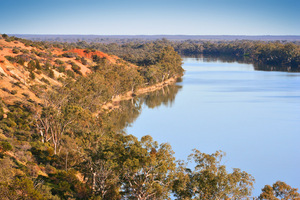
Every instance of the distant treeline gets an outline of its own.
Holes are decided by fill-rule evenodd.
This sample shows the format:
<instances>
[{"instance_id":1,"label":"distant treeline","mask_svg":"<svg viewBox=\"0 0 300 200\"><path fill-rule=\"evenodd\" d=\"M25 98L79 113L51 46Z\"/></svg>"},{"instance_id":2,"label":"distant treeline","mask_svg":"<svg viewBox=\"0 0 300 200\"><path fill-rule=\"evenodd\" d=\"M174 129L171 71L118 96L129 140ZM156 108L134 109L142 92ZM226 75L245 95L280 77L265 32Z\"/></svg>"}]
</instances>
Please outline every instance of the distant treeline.
<instances>
[{"instance_id":1,"label":"distant treeline","mask_svg":"<svg viewBox=\"0 0 300 200\"><path fill-rule=\"evenodd\" d=\"M296 71L300 71L300 43L299 36L164 36L139 36L78 36L74 35L68 36L37 36L23 35L23 37L32 38L41 41L51 41L52 44L54 41L65 42L64 45L73 48L86 48L99 50L110 54L117 55L125 60L132 62L140 66L147 65L155 63L155 58L152 56L163 46L172 46L179 54L187 56L196 56L202 54L213 56L228 56L240 60L244 59L258 65L271 65L273 70Z\"/></svg>"},{"instance_id":2,"label":"distant treeline","mask_svg":"<svg viewBox=\"0 0 300 200\"><path fill-rule=\"evenodd\" d=\"M199 54L216 55L227 55L232 56L238 58L246 58L256 63L267 64L265 65L283 66L290 67L294 69L300 69L300 45L292 43L270 42L246 41L236 41L232 42L226 42L218 43L208 42L202 43L192 42L176 43L173 45L176 51L184 55L195 55Z\"/></svg>"},{"instance_id":3,"label":"distant treeline","mask_svg":"<svg viewBox=\"0 0 300 200\"><path fill-rule=\"evenodd\" d=\"M248 35L42 35L20 34L11 34L14 36L31 40L36 41L52 41L73 43L79 41L93 42L110 43L125 43L137 41L141 42L142 41L151 41L160 40L164 38L173 41L199 40L206 41L226 41L245 40L268 41L280 41L284 42L291 41L289 42L296 41L300 42L300 36L294 35L252 35L254 36Z\"/></svg>"},{"instance_id":4,"label":"distant treeline","mask_svg":"<svg viewBox=\"0 0 300 200\"><path fill-rule=\"evenodd\" d=\"M164 39L151 42L146 42L142 43L138 42L132 42L124 44L110 43L111 44L97 43L89 43L82 41L75 43L76 45L82 48L90 48L117 55L122 58L130 62L136 63L138 66L147 65L155 63L155 59L151 55L157 51L161 46L172 46L180 55L196 56L202 54L213 56L229 56L240 60L242 59L246 59L252 63L268 65L272 65L279 70L287 69L283 71L300 71L300 44L289 42L280 42L244 41L212 42L194 41L193 40L181 42L172 42Z\"/></svg>"}]
</instances>

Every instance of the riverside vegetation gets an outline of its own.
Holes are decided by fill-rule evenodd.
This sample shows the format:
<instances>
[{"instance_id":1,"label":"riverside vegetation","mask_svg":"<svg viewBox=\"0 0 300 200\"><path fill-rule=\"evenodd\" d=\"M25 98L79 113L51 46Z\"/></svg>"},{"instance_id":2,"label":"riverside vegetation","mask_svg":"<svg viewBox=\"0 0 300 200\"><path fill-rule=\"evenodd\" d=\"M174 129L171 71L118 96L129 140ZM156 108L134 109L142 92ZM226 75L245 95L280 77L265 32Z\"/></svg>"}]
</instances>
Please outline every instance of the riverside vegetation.
<instances>
[{"instance_id":1,"label":"riverside vegetation","mask_svg":"<svg viewBox=\"0 0 300 200\"><path fill-rule=\"evenodd\" d=\"M198 56L203 54L207 56L221 57L225 57L243 62L251 63L255 64L257 70L277 71L300 71L300 45L299 41L290 41L284 40L278 41L238 40L215 40L211 41L205 40L174 40L170 41L165 39L153 41L145 39L113 39L109 38L100 40L96 38L92 39L82 37L81 41L75 42L71 40L74 43L63 43L66 45L76 47L95 49L115 55L117 55L125 60L132 62L138 65L146 65L155 62L150 53L157 51L157 47L167 45L172 46L180 55L189 56ZM69 41L67 38L65 41ZM266 66L263 68L260 66Z\"/></svg>"},{"instance_id":2,"label":"riverside vegetation","mask_svg":"<svg viewBox=\"0 0 300 200\"><path fill-rule=\"evenodd\" d=\"M141 199L169 199L172 195L177 199L240 199L250 197L254 179L250 174L239 169L228 171L221 161L225 154L220 150L210 155L195 149L188 158L188 162L194 162L194 169L190 169L186 161L176 161L170 144L158 144L151 136L147 135L139 139L122 131L127 124L132 122L139 114L143 101L152 108L173 99L180 88L174 85L163 87L163 93L173 94L160 98L155 98L155 94L162 91L158 90L150 94L143 94L144 98L122 101L113 106L112 100L129 92L133 95L140 89L155 85L171 78L176 79L183 75L182 60L167 41L159 41L150 43L146 50L139 49L137 54L132 54L132 58L124 57L127 61L115 56L105 54L96 50L78 45L43 42L36 42L8 36L3 34L0 40L0 80L1 90L0 113L0 199ZM258 199L300 199L299 192L283 182L279 181L270 186L266 185ZM129 45L128 49L136 50ZM112 108L104 109L108 105Z\"/></svg>"}]
</instances>

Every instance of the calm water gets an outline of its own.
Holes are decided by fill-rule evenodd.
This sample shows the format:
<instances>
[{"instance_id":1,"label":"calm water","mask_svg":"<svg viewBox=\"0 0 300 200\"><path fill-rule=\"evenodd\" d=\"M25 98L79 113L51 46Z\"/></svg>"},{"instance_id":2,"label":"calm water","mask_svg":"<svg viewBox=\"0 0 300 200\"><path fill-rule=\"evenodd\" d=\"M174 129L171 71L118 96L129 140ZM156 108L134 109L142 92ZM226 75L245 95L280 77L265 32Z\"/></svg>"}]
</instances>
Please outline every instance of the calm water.
<instances>
[{"instance_id":1,"label":"calm water","mask_svg":"<svg viewBox=\"0 0 300 200\"><path fill-rule=\"evenodd\" d=\"M293 187L300 188L300 99L300 73L254 71L253 65L247 64L216 62L208 62L202 59L186 58L183 66L186 71L182 82L177 84L182 86L172 103L166 104L153 108L149 108L144 104L141 114L131 126L127 128L127 132L138 137L149 134L157 141L170 143L174 150L176 158L185 160L194 148L206 153L212 153L219 149L227 153L223 161L229 171L233 168L239 168L253 175L256 179L254 195L259 195L262 187L267 184L272 184L278 180L284 181Z\"/></svg>"}]
</instances>

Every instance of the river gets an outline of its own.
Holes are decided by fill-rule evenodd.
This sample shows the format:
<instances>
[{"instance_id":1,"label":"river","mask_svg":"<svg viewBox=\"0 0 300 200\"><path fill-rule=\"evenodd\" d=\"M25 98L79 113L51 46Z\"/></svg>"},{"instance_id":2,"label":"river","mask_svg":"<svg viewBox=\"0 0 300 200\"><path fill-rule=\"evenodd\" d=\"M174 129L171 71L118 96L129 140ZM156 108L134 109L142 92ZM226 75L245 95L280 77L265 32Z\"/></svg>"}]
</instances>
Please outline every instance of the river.
<instances>
[{"instance_id":1,"label":"river","mask_svg":"<svg viewBox=\"0 0 300 200\"><path fill-rule=\"evenodd\" d=\"M175 153L175 158L185 160L194 148L206 153L214 153L217 149L226 152L226 157L222 160L229 172L233 168L239 168L251 174L256 180L253 195L258 197L264 185L274 183L278 180L284 181L293 187L300 188L300 143L300 73L256 71L252 64L243 64L235 62L228 63L216 60L212 61L204 58L185 58L183 67L186 71L182 81L177 84L179 88L175 98L158 106L148 106L144 104L140 115L127 129L127 133L140 137L146 135L150 135L160 143L170 143Z\"/></svg>"}]
</instances>

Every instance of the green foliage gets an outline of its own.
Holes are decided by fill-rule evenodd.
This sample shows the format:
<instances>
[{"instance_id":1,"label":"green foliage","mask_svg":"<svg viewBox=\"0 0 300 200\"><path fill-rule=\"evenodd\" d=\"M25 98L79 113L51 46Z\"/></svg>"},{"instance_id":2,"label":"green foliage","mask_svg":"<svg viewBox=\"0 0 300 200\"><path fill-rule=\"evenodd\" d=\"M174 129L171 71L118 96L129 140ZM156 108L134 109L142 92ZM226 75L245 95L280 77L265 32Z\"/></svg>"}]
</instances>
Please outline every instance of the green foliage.
<instances>
[{"instance_id":1,"label":"green foliage","mask_svg":"<svg viewBox=\"0 0 300 200\"><path fill-rule=\"evenodd\" d=\"M34 78L36 77L34 72L32 70L29 75L30 79L32 80L36 79Z\"/></svg>"},{"instance_id":2,"label":"green foliage","mask_svg":"<svg viewBox=\"0 0 300 200\"><path fill-rule=\"evenodd\" d=\"M73 62L71 62L71 67L74 72L80 75L82 75L81 70L80 72L81 68Z\"/></svg>"},{"instance_id":3,"label":"green foliage","mask_svg":"<svg viewBox=\"0 0 300 200\"><path fill-rule=\"evenodd\" d=\"M11 144L7 141L1 141L0 144L0 149L3 151L1 152L11 151L13 148Z\"/></svg>"},{"instance_id":4,"label":"green foliage","mask_svg":"<svg viewBox=\"0 0 300 200\"><path fill-rule=\"evenodd\" d=\"M6 34L2 34L2 36L5 40L6 39L10 37Z\"/></svg>"},{"instance_id":5,"label":"green foliage","mask_svg":"<svg viewBox=\"0 0 300 200\"><path fill-rule=\"evenodd\" d=\"M68 172L64 171L58 171L58 172L54 174L50 174L49 178L45 179L45 180L53 186L52 191L54 195L58 195L61 199L68 199L72 198L79 199L89 199L91 195L90 189L84 184L77 179L76 174L77 172L74 170L69 170Z\"/></svg>"},{"instance_id":6,"label":"green foliage","mask_svg":"<svg viewBox=\"0 0 300 200\"><path fill-rule=\"evenodd\" d=\"M54 77L54 72L51 68L51 70L49 70L49 75L48 75L50 78L54 78L55 76Z\"/></svg>"},{"instance_id":7,"label":"green foliage","mask_svg":"<svg viewBox=\"0 0 300 200\"><path fill-rule=\"evenodd\" d=\"M26 60L22 57L20 56L21 57L17 57L17 63L23 66L24 66L24 64Z\"/></svg>"},{"instance_id":8,"label":"green foliage","mask_svg":"<svg viewBox=\"0 0 300 200\"><path fill-rule=\"evenodd\" d=\"M0 98L0 120L4 119L3 118L4 112L2 100Z\"/></svg>"},{"instance_id":9,"label":"green foliage","mask_svg":"<svg viewBox=\"0 0 300 200\"><path fill-rule=\"evenodd\" d=\"M24 139L18 138L21 140L28 140L30 136L30 131L32 124L32 111L30 107L22 106L24 105L18 104L16 101L15 105L8 106L9 111L10 110L7 114L7 118L2 119L0 122L0 128L2 128L5 135L10 136L10 137L14 135L17 137L21 136L25 134L27 136L22 138Z\"/></svg>"},{"instance_id":10,"label":"green foliage","mask_svg":"<svg viewBox=\"0 0 300 200\"><path fill-rule=\"evenodd\" d=\"M35 62L35 68L39 70L41 70L41 66L39 60L36 59Z\"/></svg>"},{"instance_id":11,"label":"green foliage","mask_svg":"<svg viewBox=\"0 0 300 200\"><path fill-rule=\"evenodd\" d=\"M57 58L54 62L59 65L65 64L64 63L64 62L58 59Z\"/></svg>"},{"instance_id":12,"label":"green foliage","mask_svg":"<svg viewBox=\"0 0 300 200\"><path fill-rule=\"evenodd\" d=\"M38 142L34 142L36 143L32 143L32 147L30 150L34 156L37 161L38 164L45 164L43 165L51 164L57 160L57 158L54 154L54 149L47 144L42 143Z\"/></svg>"},{"instance_id":13,"label":"green foliage","mask_svg":"<svg viewBox=\"0 0 300 200\"><path fill-rule=\"evenodd\" d=\"M124 178L125 182L125 197L141 198L142 199L157 198L168 199L171 183L171 175L175 169L175 165L174 161L173 152L168 144L163 144L159 145L149 136L142 137L140 142L136 142L135 144L128 144L129 154L127 158L122 164L123 170L125 170Z\"/></svg>"},{"instance_id":14,"label":"green foliage","mask_svg":"<svg viewBox=\"0 0 300 200\"><path fill-rule=\"evenodd\" d=\"M6 184L0 185L0 195L5 198L3 199L15 199L34 200L38 200L43 199L58 200L57 196L53 196L51 192L50 191L49 187L42 185L37 187L33 181L26 177L16 177L10 183Z\"/></svg>"},{"instance_id":15,"label":"green foliage","mask_svg":"<svg viewBox=\"0 0 300 200\"><path fill-rule=\"evenodd\" d=\"M35 59L37 60L30 60L30 61L27 66L27 69L31 72L33 72L35 69L40 70L41 70L41 66L39 60Z\"/></svg>"},{"instance_id":16,"label":"green foliage","mask_svg":"<svg viewBox=\"0 0 300 200\"><path fill-rule=\"evenodd\" d=\"M62 73L66 71L66 66L65 65L61 65L57 67L58 72Z\"/></svg>"},{"instance_id":17,"label":"green foliage","mask_svg":"<svg viewBox=\"0 0 300 200\"><path fill-rule=\"evenodd\" d=\"M194 197L198 199L242 199L251 195L251 192L253 188L254 179L252 176L245 172L235 168L232 173L228 173L225 166L220 164L221 161L224 154L223 152L219 151L213 154L208 154L202 153L198 150L194 150L194 153L189 156L190 159L193 159L196 165L194 171L188 169L184 169L184 165L181 165L181 168L178 173L178 179L174 183L173 190L175 194L179 199L183 198L190 198Z\"/></svg>"},{"instance_id":18,"label":"green foliage","mask_svg":"<svg viewBox=\"0 0 300 200\"><path fill-rule=\"evenodd\" d=\"M15 54L16 54L20 53L20 50L16 48L13 48L12 52Z\"/></svg>"},{"instance_id":19,"label":"green foliage","mask_svg":"<svg viewBox=\"0 0 300 200\"><path fill-rule=\"evenodd\" d=\"M201 54L212 55L229 55L238 59L242 58L243 59L245 58L255 63L261 63L267 65L273 65L277 68L281 69L280 66L291 67L295 70L299 70L300 64L300 46L294 43L272 42L248 41L231 41L213 42L209 42L189 41L191 42L174 43L172 44L176 50L178 52L184 55L197 55Z\"/></svg>"},{"instance_id":20,"label":"green foliage","mask_svg":"<svg viewBox=\"0 0 300 200\"><path fill-rule=\"evenodd\" d=\"M20 51L25 54L29 54L29 50L25 49L21 49Z\"/></svg>"},{"instance_id":21,"label":"green foliage","mask_svg":"<svg viewBox=\"0 0 300 200\"><path fill-rule=\"evenodd\" d=\"M15 63L15 59L13 57L9 56L4 56L9 62L14 63Z\"/></svg>"},{"instance_id":22,"label":"green foliage","mask_svg":"<svg viewBox=\"0 0 300 200\"><path fill-rule=\"evenodd\" d=\"M296 191L299 189L293 188L285 183L286 182L278 181L277 182L272 185L274 186L267 185L262 189L262 193L260 195L258 199L265 200L277 200L282 199L286 200L291 199L293 200L300 199L300 194Z\"/></svg>"},{"instance_id":23,"label":"green foliage","mask_svg":"<svg viewBox=\"0 0 300 200\"><path fill-rule=\"evenodd\" d=\"M68 77L75 78L75 73L71 70L66 70L66 74Z\"/></svg>"},{"instance_id":24,"label":"green foliage","mask_svg":"<svg viewBox=\"0 0 300 200\"><path fill-rule=\"evenodd\" d=\"M68 58L72 58L77 56L77 54L69 52L65 52L67 53L63 53L62 56Z\"/></svg>"},{"instance_id":25,"label":"green foliage","mask_svg":"<svg viewBox=\"0 0 300 200\"><path fill-rule=\"evenodd\" d=\"M252 62L266 64L275 66L275 69L286 69L292 68L291 71L300 71L300 52L299 43L290 43L282 41L282 42L274 41L276 42L252 41L239 40L233 41L205 41L197 40L175 41L172 42L164 39L152 42L143 40L126 42L126 40L122 41L117 41L120 43L98 43L94 42L88 43L80 41L75 44L84 48L94 48L103 52L117 55L125 60L136 64L140 66L148 66L155 65L158 61L155 56L163 47L172 46L175 50L177 52L182 55L192 55L197 56L201 54L204 54L212 56L219 56L230 55L237 59L246 59Z\"/></svg>"},{"instance_id":26,"label":"green foliage","mask_svg":"<svg viewBox=\"0 0 300 200\"><path fill-rule=\"evenodd\" d=\"M43 77L42 79L41 77L41 81L49 85L50 85L50 84L49 80L48 80Z\"/></svg>"},{"instance_id":27,"label":"green foliage","mask_svg":"<svg viewBox=\"0 0 300 200\"><path fill-rule=\"evenodd\" d=\"M97 55L94 55L92 56L93 62L100 63L101 62L101 58Z\"/></svg>"},{"instance_id":28,"label":"green foliage","mask_svg":"<svg viewBox=\"0 0 300 200\"><path fill-rule=\"evenodd\" d=\"M17 94L17 90L12 90L9 92L13 95Z\"/></svg>"},{"instance_id":29,"label":"green foliage","mask_svg":"<svg viewBox=\"0 0 300 200\"><path fill-rule=\"evenodd\" d=\"M2 87L4 88L1 88L2 90L8 93L10 93L10 90L6 88Z\"/></svg>"},{"instance_id":30,"label":"green foliage","mask_svg":"<svg viewBox=\"0 0 300 200\"><path fill-rule=\"evenodd\" d=\"M83 65L87 65L87 60L83 57L81 57L80 60Z\"/></svg>"}]
</instances>

